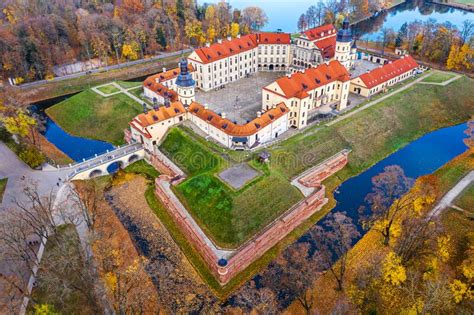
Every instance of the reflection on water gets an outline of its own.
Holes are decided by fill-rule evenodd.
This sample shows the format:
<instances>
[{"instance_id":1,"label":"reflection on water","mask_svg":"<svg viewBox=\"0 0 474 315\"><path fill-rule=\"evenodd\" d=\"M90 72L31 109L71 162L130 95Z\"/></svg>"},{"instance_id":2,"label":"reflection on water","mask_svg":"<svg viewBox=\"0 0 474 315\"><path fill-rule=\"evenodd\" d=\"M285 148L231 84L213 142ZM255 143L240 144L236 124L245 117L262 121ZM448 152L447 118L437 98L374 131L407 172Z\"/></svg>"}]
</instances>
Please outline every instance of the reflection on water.
<instances>
[{"instance_id":1,"label":"reflection on water","mask_svg":"<svg viewBox=\"0 0 474 315\"><path fill-rule=\"evenodd\" d=\"M468 19L474 20L474 13L446 6L429 3L419 0L414 0L402 4L390 10L380 13L376 16L361 22L354 26L354 35L358 38L367 38L370 40L376 40L380 34L382 27L391 28L395 31L398 31L403 23L409 23L418 20L424 22L430 19L435 19L437 23L442 23L449 22L454 25L460 30L463 22Z\"/></svg>"}]
</instances>

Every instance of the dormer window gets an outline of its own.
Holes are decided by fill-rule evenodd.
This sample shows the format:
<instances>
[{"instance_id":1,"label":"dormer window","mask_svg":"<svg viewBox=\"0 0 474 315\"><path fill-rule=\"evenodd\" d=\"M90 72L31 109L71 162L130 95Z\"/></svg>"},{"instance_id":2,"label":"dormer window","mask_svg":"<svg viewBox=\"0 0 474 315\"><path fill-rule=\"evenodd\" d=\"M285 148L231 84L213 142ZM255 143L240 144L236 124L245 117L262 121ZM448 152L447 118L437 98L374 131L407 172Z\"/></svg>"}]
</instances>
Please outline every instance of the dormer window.
<instances>
[{"instance_id":1,"label":"dormer window","mask_svg":"<svg viewBox=\"0 0 474 315\"><path fill-rule=\"evenodd\" d=\"M257 123L255 123L255 126L258 130L261 126L261 125Z\"/></svg>"},{"instance_id":2,"label":"dormer window","mask_svg":"<svg viewBox=\"0 0 474 315\"><path fill-rule=\"evenodd\" d=\"M209 121L211 121L213 117L212 115L209 115L207 119Z\"/></svg>"}]
</instances>

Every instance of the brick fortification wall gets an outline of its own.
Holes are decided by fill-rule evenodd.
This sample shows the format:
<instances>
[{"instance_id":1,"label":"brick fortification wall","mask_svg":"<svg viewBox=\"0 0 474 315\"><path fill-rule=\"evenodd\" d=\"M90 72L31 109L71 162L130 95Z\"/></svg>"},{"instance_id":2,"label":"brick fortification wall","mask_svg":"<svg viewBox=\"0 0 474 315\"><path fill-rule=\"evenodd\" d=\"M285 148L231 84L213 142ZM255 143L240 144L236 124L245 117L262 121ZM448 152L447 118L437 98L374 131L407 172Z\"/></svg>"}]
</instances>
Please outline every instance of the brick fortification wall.
<instances>
[{"instance_id":1,"label":"brick fortification wall","mask_svg":"<svg viewBox=\"0 0 474 315\"><path fill-rule=\"evenodd\" d=\"M343 151L304 173L297 180L302 184L308 187L315 187L315 191L281 215L256 236L237 249L224 265L218 265L218 260L223 257L217 257L206 241L201 229L190 220L187 211L170 189L170 176L161 176L156 181L156 194L169 212L174 218L188 239L200 253L216 277L222 285L226 284L236 275L243 270L281 240L299 225L324 206L327 202L325 195L325 187L321 185L321 181L343 168L347 163L347 157L348 151Z\"/></svg>"}]
</instances>

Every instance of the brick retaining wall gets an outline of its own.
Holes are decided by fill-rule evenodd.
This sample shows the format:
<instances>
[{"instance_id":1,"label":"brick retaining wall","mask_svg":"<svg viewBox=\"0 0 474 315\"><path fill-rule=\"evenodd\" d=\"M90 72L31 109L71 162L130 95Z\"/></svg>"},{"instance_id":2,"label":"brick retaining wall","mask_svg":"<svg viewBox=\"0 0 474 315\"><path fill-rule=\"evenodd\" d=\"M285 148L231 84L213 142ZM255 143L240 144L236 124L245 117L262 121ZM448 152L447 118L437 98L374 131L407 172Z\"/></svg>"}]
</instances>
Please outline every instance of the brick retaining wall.
<instances>
[{"instance_id":1,"label":"brick retaining wall","mask_svg":"<svg viewBox=\"0 0 474 315\"><path fill-rule=\"evenodd\" d=\"M315 191L286 211L264 229L260 233L237 249L222 267L218 265L218 260L222 258L216 254L206 241L206 238L201 229L194 224L189 218L189 213L172 191L170 187L170 178L176 176L176 174L163 175L156 179L156 195L161 201L180 227L182 231L207 263L209 268L222 285L226 284L236 275L242 271L285 237L298 226L319 210L328 202L325 196L325 188L320 182L343 168L347 163L347 156L350 151L342 151L319 165L305 172L299 180L301 184L310 187L316 187Z\"/></svg>"}]
</instances>

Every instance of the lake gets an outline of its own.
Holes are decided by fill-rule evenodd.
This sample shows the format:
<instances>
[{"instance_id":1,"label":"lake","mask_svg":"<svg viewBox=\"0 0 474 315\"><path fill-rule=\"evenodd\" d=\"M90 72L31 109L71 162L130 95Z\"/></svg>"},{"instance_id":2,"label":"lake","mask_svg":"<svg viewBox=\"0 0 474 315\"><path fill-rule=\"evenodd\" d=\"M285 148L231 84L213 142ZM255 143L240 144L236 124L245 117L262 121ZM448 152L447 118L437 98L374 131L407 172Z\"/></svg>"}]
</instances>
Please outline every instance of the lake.
<instances>
[{"instance_id":1,"label":"lake","mask_svg":"<svg viewBox=\"0 0 474 315\"><path fill-rule=\"evenodd\" d=\"M428 3L417 1L409 1L385 12L375 18L361 24L364 34L368 35L370 39L377 39L380 30L382 26L392 28L397 31L404 22L411 22L415 20L425 21L430 18L434 18L439 22L451 22L459 28L464 20L469 19L474 19L474 13L445 6ZM268 24L264 27L263 31L275 31L279 29L285 32L297 32L297 23L299 16L307 10L309 6L316 4L318 1L300 0L263 0L259 1L245 0L229 0L228 2L233 7L242 9L248 6L256 5L262 8L267 15L269 20ZM198 0L198 4L209 3L217 3L219 0L214 0L208 1Z\"/></svg>"}]
</instances>

